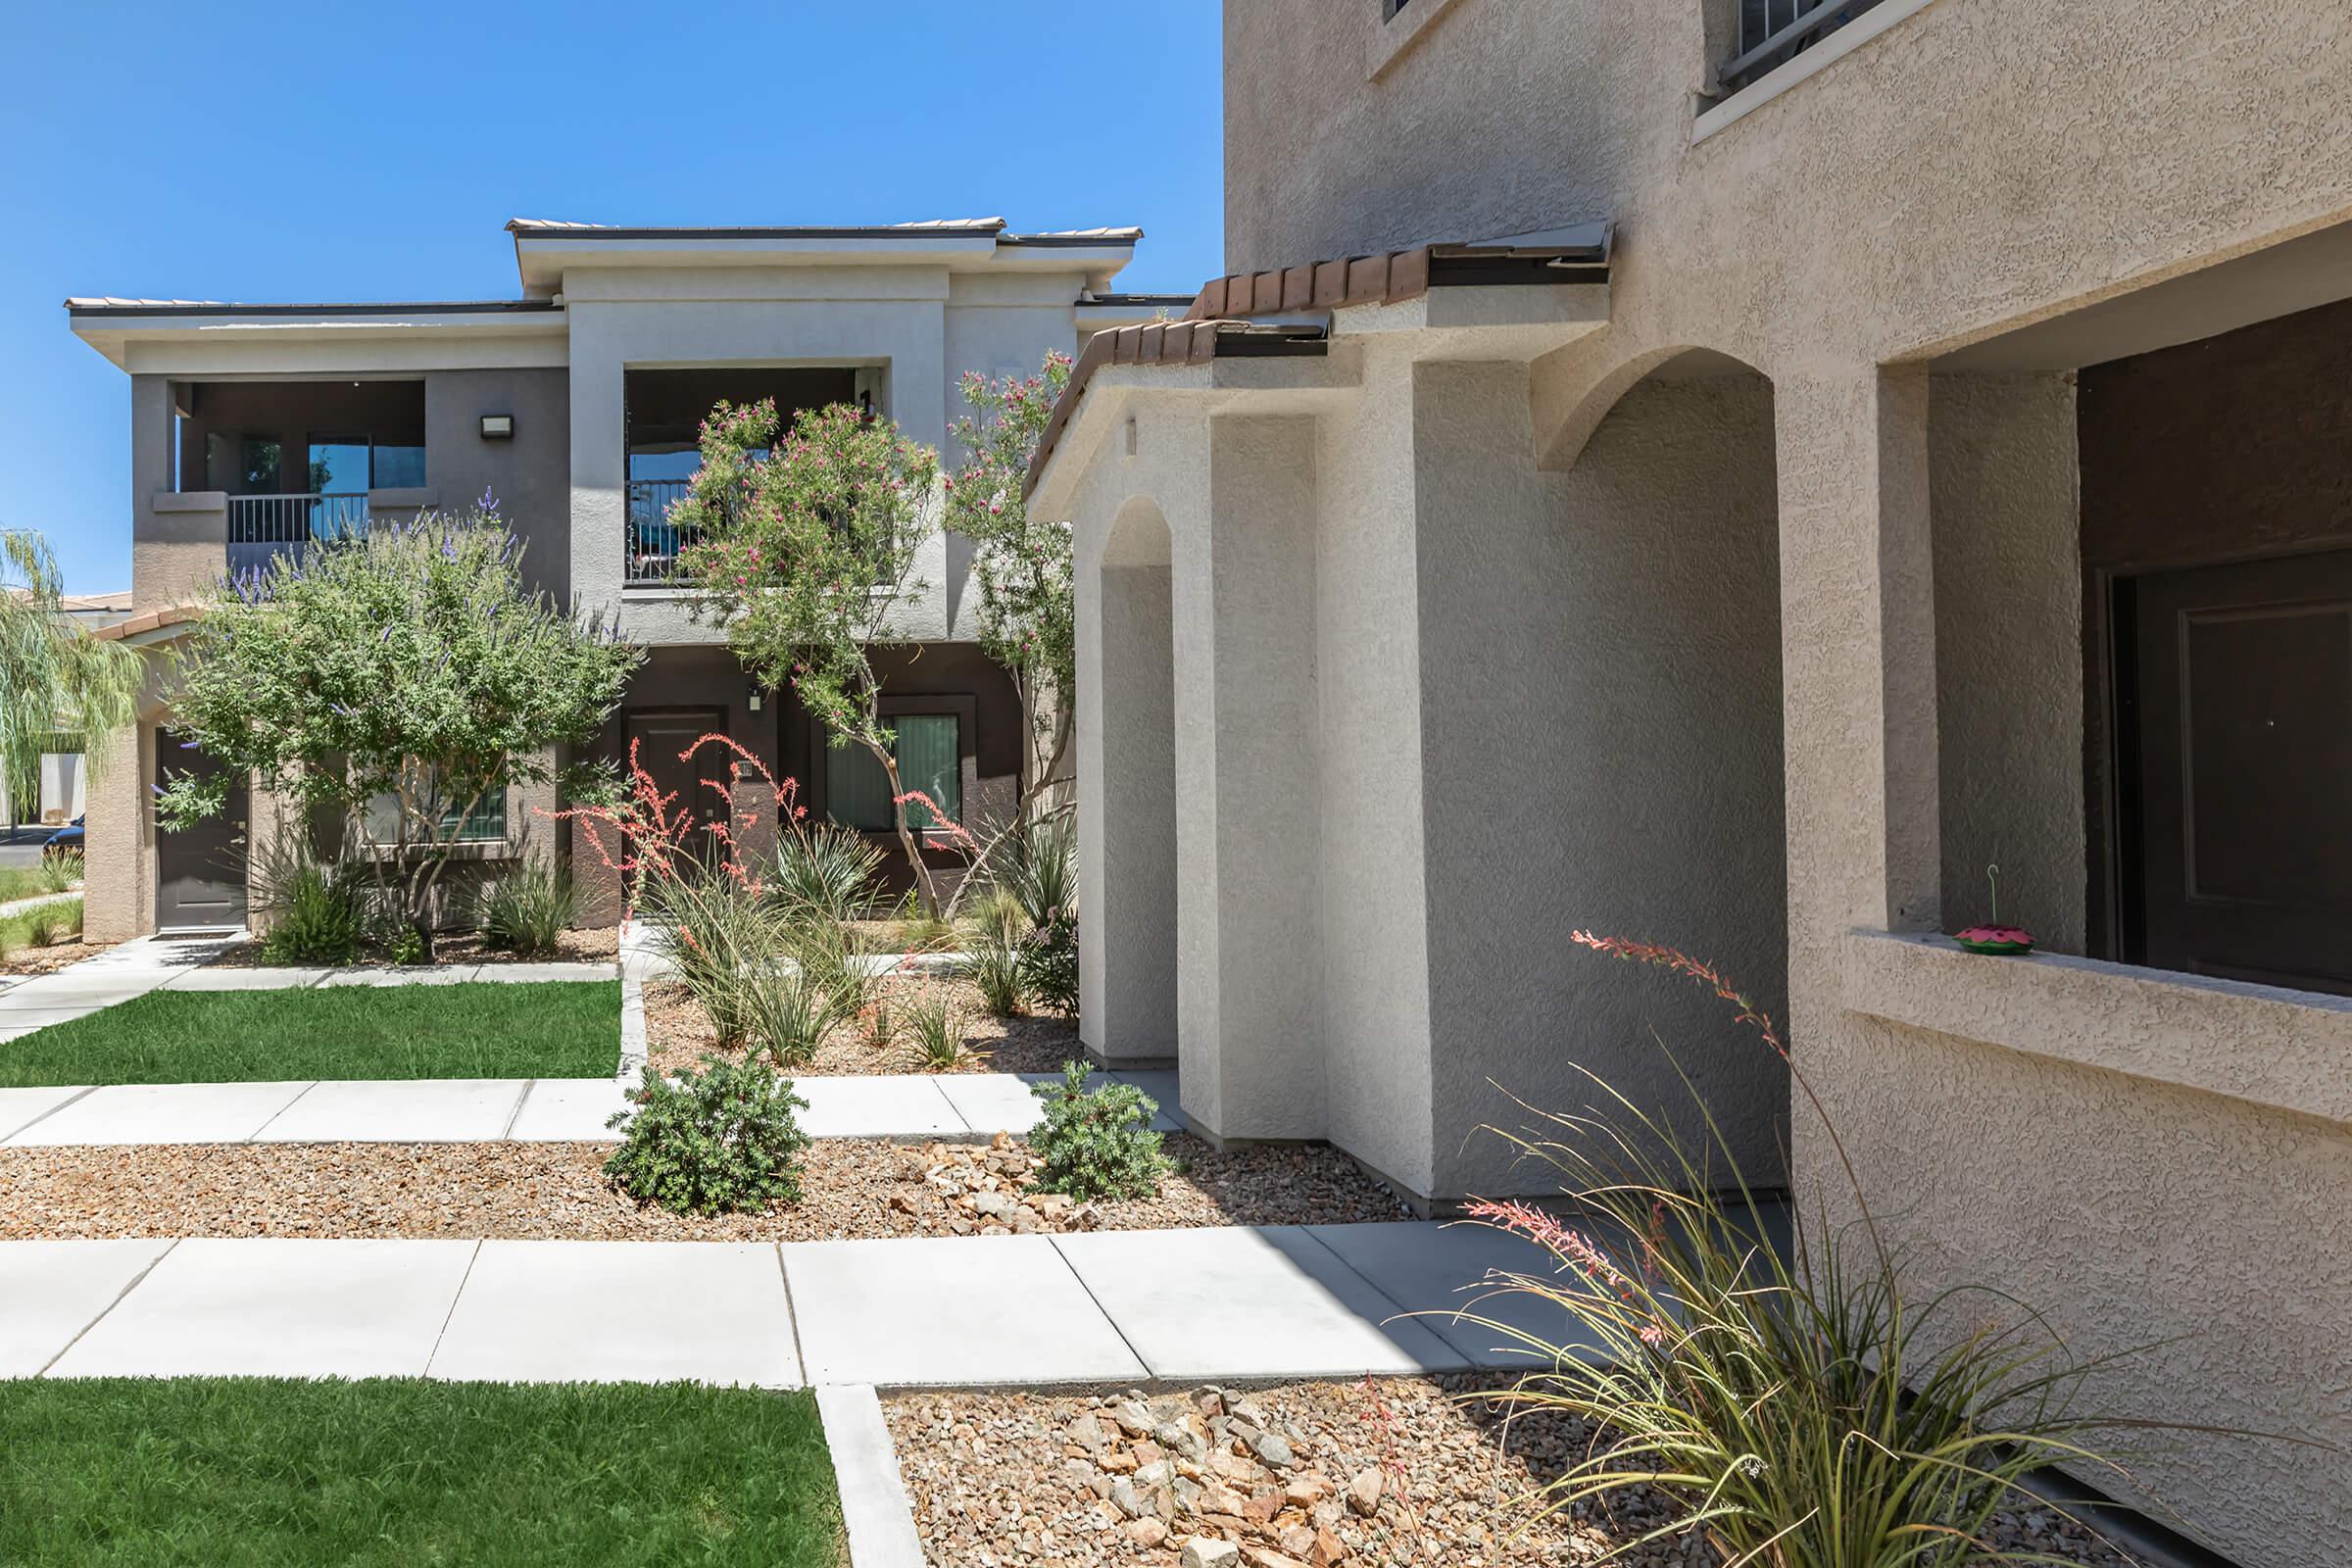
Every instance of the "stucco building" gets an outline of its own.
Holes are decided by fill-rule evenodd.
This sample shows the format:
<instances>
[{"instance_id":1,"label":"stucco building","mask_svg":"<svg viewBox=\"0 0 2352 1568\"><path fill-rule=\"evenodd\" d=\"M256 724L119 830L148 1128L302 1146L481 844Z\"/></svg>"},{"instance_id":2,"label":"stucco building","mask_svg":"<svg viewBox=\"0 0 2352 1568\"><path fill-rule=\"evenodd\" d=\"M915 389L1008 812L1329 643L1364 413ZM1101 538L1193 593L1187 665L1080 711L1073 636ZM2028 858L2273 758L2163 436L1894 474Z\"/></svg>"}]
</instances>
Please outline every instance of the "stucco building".
<instances>
[{"instance_id":1,"label":"stucco building","mask_svg":"<svg viewBox=\"0 0 2352 1568\"><path fill-rule=\"evenodd\" d=\"M665 515L697 467L696 429L715 403L775 399L781 412L847 401L890 416L913 440L944 449L963 373L1034 372L1046 354L1184 302L1109 291L1140 236L1133 228L1016 234L1001 218L872 226L636 228L523 220L510 224L520 289L507 300L393 304L264 305L115 298L68 301L72 329L131 376L133 614L106 634L167 644L222 574L430 509L462 510L488 491L523 542L522 570L530 584L617 623L648 655L599 748L617 761L633 742L662 786L710 811L716 802L676 759L696 735L725 733L800 787L810 808L875 831L888 803L863 753L830 750L788 693L758 690L726 650L723 629L688 615L692 589L673 572L680 537ZM186 833L158 833L150 790L173 769L208 765L171 742L167 661L158 660L145 716L90 801L87 930L106 941L153 930L233 926L246 917L251 838L271 830L272 808L232 788L228 816ZM1010 807L1024 761L1023 721L1010 678L978 649L968 543L937 533L916 564L929 592L905 604L885 687L906 769L954 813L973 821ZM567 847L544 815L553 793L517 789L467 824L472 874ZM618 900L601 855L571 855L592 918L612 919Z\"/></svg>"},{"instance_id":2,"label":"stucco building","mask_svg":"<svg viewBox=\"0 0 2352 1568\"><path fill-rule=\"evenodd\" d=\"M2239 1563L2323 1568L2352 1543L2352 11L2321 0L2185 9L2137 1L1910 0L1788 10L1718 0L1600 7L1442 0L1252 0L1225 8L1228 265L1180 322L1096 337L1033 476L1033 502L1077 522L1084 1035L1109 1060L1178 1059L1187 1115L1226 1140L1328 1139L1428 1200L1546 1186L1481 1126L1588 1103L1583 1067L1690 1123L1656 1044L1672 1046L1744 1157L1808 1195L1830 1172L1822 1132L1706 997L1572 948L1577 926L1674 944L1715 960L1781 1014L1926 1296L1962 1283L2014 1290L2088 1356L2153 1345L2100 1375L2106 1409L2318 1440L2313 1448L2222 1438L2159 1442L2133 1462L2141 1499ZM2042 956L1982 958L1939 936L1984 919L1996 861L2001 916L2038 934Z\"/></svg>"}]
</instances>

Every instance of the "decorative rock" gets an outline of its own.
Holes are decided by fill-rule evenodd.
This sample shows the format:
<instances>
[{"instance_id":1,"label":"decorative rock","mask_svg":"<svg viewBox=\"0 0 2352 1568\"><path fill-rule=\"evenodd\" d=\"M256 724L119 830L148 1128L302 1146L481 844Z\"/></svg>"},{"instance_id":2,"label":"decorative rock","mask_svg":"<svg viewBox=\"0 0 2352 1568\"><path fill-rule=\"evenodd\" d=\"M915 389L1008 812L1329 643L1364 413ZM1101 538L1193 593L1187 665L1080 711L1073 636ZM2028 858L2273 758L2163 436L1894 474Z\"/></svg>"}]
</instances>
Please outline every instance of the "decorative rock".
<instances>
[{"instance_id":1,"label":"decorative rock","mask_svg":"<svg viewBox=\"0 0 2352 1568\"><path fill-rule=\"evenodd\" d=\"M1254 1568L1306 1568L1306 1565L1292 1557L1253 1544L1243 1544L1242 1553L1247 1562Z\"/></svg>"},{"instance_id":2,"label":"decorative rock","mask_svg":"<svg viewBox=\"0 0 2352 1568\"><path fill-rule=\"evenodd\" d=\"M1285 1505L1285 1494L1281 1487L1266 1487L1252 1495L1242 1510L1242 1518L1252 1524L1262 1526L1270 1523Z\"/></svg>"},{"instance_id":3,"label":"decorative rock","mask_svg":"<svg viewBox=\"0 0 2352 1568\"><path fill-rule=\"evenodd\" d=\"M1152 1431L1152 1437L1163 1448L1181 1454L1199 1464L1207 1458L1208 1448L1205 1430L1197 1418L1183 1422L1162 1422Z\"/></svg>"},{"instance_id":4,"label":"decorative rock","mask_svg":"<svg viewBox=\"0 0 2352 1568\"><path fill-rule=\"evenodd\" d=\"M1377 1512L1384 1488L1384 1476L1377 1467L1368 1467L1358 1472L1350 1481L1347 1491L1347 1501L1349 1508L1358 1515L1369 1517Z\"/></svg>"},{"instance_id":5,"label":"decorative rock","mask_svg":"<svg viewBox=\"0 0 2352 1568\"><path fill-rule=\"evenodd\" d=\"M1093 1454L1098 1453L1110 1439L1099 1418L1091 1412L1076 1418L1065 1430L1065 1435L1071 1443Z\"/></svg>"},{"instance_id":6,"label":"decorative rock","mask_svg":"<svg viewBox=\"0 0 2352 1568\"><path fill-rule=\"evenodd\" d=\"M1235 1568L1241 1561L1241 1549L1237 1544L1214 1537L1195 1536L1186 1542L1180 1559L1180 1568Z\"/></svg>"},{"instance_id":7,"label":"decorative rock","mask_svg":"<svg viewBox=\"0 0 2352 1568\"><path fill-rule=\"evenodd\" d=\"M1302 1523L1288 1527L1280 1532L1278 1540L1284 1551L1297 1558L1305 1559L1314 1548L1318 1539L1316 1529Z\"/></svg>"},{"instance_id":8,"label":"decorative rock","mask_svg":"<svg viewBox=\"0 0 2352 1568\"><path fill-rule=\"evenodd\" d=\"M1286 1498L1290 1503L1302 1508L1311 1508L1330 1494L1330 1484L1320 1473L1309 1471L1293 1477L1286 1486Z\"/></svg>"},{"instance_id":9,"label":"decorative rock","mask_svg":"<svg viewBox=\"0 0 2352 1568\"><path fill-rule=\"evenodd\" d=\"M1305 1555L1310 1568L1334 1568L1346 1554L1346 1547L1339 1538L1327 1527L1319 1527L1315 1532L1313 1544Z\"/></svg>"},{"instance_id":10,"label":"decorative rock","mask_svg":"<svg viewBox=\"0 0 2352 1568\"><path fill-rule=\"evenodd\" d=\"M1244 1440L1253 1454L1270 1468L1281 1470L1292 1468L1296 1462L1296 1455L1289 1442L1273 1432L1250 1429L1245 1436Z\"/></svg>"},{"instance_id":11,"label":"decorative rock","mask_svg":"<svg viewBox=\"0 0 2352 1568\"><path fill-rule=\"evenodd\" d=\"M1166 1539L1168 1532L1167 1527L1157 1517L1146 1517L1130 1521L1124 1528L1127 1536L1142 1547L1151 1548L1160 1545Z\"/></svg>"},{"instance_id":12,"label":"decorative rock","mask_svg":"<svg viewBox=\"0 0 2352 1568\"><path fill-rule=\"evenodd\" d=\"M1110 1498L1114 1506L1132 1520L1153 1511L1147 1500L1131 1480L1122 1479L1114 1484Z\"/></svg>"},{"instance_id":13,"label":"decorative rock","mask_svg":"<svg viewBox=\"0 0 2352 1568\"><path fill-rule=\"evenodd\" d=\"M1128 1437L1143 1438L1151 1436L1157 1423L1148 1408L1131 1396L1114 1404L1109 1412L1112 1419Z\"/></svg>"}]
</instances>

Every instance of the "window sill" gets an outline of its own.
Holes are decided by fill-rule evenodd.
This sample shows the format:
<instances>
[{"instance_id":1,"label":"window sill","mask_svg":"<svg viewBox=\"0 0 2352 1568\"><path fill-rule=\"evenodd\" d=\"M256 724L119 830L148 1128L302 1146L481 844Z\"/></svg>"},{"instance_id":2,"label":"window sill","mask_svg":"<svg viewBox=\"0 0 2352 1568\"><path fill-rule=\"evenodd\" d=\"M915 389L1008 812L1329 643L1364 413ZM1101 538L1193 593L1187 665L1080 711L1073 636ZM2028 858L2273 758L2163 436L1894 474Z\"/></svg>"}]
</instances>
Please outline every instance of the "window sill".
<instances>
[{"instance_id":1,"label":"window sill","mask_svg":"<svg viewBox=\"0 0 2352 1568\"><path fill-rule=\"evenodd\" d=\"M1822 71L1898 24L1933 4L1935 0L1883 0L1875 8L1825 36L1816 47L1804 51L1773 71L1696 114L1690 138L1694 144L1725 128Z\"/></svg>"},{"instance_id":2,"label":"window sill","mask_svg":"<svg viewBox=\"0 0 2352 1568\"><path fill-rule=\"evenodd\" d=\"M1467 0L1411 0L1402 11L1392 17L1373 11L1374 24L1366 41L1366 79L1378 81L1406 54L1416 47L1442 19ZM1358 0L1358 4L1371 4L1374 0Z\"/></svg>"},{"instance_id":3,"label":"window sill","mask_svg":"<svg viewBox=\"0 0 2352 1568\"><path fill-rule=\"evenodd\" d=\"M1945 937L1855 932L1844 941L1843 1002L1847 1009L1903 1025L2340 1123L2352 1123L2352 999L2051 955L2000 957L1969 954Z\"/></svg>"}]
</instances>

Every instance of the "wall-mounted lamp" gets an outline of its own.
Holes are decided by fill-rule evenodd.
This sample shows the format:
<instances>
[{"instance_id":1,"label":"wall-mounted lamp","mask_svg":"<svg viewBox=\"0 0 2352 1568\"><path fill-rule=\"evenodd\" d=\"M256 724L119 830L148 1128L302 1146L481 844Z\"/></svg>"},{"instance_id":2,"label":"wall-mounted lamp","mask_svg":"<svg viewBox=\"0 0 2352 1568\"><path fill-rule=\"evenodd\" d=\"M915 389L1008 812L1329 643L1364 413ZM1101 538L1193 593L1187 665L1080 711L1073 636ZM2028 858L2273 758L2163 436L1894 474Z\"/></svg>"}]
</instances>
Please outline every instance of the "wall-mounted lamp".
<instances>
[{"instance_id":1,"label":"wall-mounted lamp","mask_svg":"<svg viewBox=\"0 0 2352 1568\"><path fill-rule=\"evenodd\" d=\"M503 440L512 439L514 432L514 417L510 415L485 415L480 417L480 437L485 440Z\"/></svg>"},{"instance_id":2,"label":"wall-mounted lamp","mask_svg":"<svg viewBox=\"0 0 2352 1568\"><path fill-rule=\"evenodd\" d=\"M748 701L748 708L751 712L758 712L761 710L763 699L762 689L754 684L749 690Z\"/></svg>"}]
</instances>

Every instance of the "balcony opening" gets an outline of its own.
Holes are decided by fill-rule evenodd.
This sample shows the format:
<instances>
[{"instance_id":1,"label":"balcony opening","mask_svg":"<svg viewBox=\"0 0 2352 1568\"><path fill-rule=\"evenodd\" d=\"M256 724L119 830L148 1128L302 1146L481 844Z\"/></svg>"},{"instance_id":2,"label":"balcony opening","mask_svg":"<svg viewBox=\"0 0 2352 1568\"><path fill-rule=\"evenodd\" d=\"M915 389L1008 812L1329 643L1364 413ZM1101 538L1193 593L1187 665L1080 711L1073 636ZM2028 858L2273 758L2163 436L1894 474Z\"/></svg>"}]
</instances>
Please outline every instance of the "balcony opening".
<instances>
[{"instance_id":1,"label":"balcony opening","mask_svg":"<svg viewBox=\"0 0 2352 1568\"><path fill-rule=\"evenodd\" d=\"M678 550L694 541L666 520L669 509L683 497L700 465L699 442L702 423L720 401L738 406L773 399L784 428L800 411L861 401L859 370L850 367L627 369L624 382L627 476L625 569L629 584L646 585L675 581Z\"/></svg>"},{"instance_id":2,"label":"balcony opening","mask_svg":"<svg viewBox=\"0 0 2352 1568\"><path fill-rule=\"evenodd\" d=\"M369 525L369 491L421 489L427 482L424 383L420 380L337 380L308 381L219 381L193 384L177 433L175 489L221 491L227 494L227 564L232 572L261 568L275 555L299 555L314 542L364 537Z\"/></svg>"},{"instance_id":3,"label":"balcony opening","mask_svg":"<svg viewBox=\"0 0 2352 1568\"><path fill-rule=\"evenodd\" d=\"M1880 0L1738 0L1736 53L1720 74L1722 93L1728 94L1752 83L1817 46L1832 33L1874 8Z\"/></svg>"}]
</instances>

